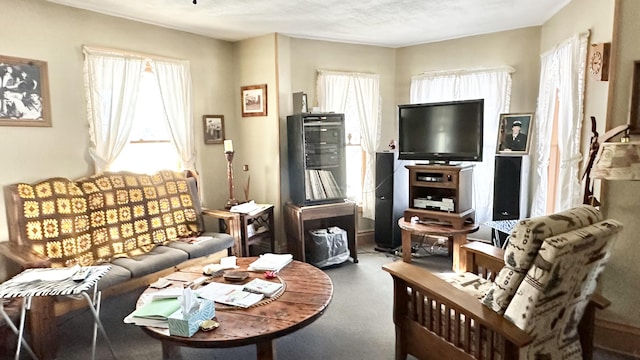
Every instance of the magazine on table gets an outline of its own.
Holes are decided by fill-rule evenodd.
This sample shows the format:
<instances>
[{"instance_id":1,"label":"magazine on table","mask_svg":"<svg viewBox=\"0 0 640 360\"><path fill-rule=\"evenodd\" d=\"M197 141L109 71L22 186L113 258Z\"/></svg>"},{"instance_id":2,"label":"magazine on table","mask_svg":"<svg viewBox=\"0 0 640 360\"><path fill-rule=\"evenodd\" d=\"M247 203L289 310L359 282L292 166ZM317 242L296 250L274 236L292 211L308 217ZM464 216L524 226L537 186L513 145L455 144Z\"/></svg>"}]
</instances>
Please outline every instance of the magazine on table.
<instances>
[{"instance_id":1,"label":"magazine on table","mask_svg":"<svg viewBox=\"0 0 640 360\"><path fill-rule=\"evenodd\" d=\"M262 294L267 297L271 297L277 293L284 286L280 283L272 282L256 278L244 285L244 290L249 292Z\"/></svg>"},{"instance_id":2,"label":"magazine on table","mask_svg":"<svg viewBox=\"0 0 640 360\"><path fill-rule=\"evenodd\" d=\"M264 298L263 294L252 293L243 290L244 286L242 285L227 284L223 283L213 282L205 286L196 290L195 292L199 297L220 303L240 307L248 307L255 304Z\"/></svg>"}]
</instances>

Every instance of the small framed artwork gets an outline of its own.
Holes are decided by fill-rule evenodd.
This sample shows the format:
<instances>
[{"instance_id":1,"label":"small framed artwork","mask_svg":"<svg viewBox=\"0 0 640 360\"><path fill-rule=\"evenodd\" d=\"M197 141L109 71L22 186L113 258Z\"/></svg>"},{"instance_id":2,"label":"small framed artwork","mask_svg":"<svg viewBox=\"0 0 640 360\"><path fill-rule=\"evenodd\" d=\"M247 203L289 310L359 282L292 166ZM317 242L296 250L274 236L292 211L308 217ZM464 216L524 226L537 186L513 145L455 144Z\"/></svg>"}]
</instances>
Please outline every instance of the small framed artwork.
<instances>
[{"instance_id":1,"label":"small framed artwork","mask_svg":"<svg viewBox=\"0 0 640 360\"><path fill-rule=\"evenodd\" d=\"M224 115L203 115L204 134L204 138L205 144L219 144L223 143L224 137Z\"/></svg>"},{"instance_id":2,"label":"small framed artwork","mask_svg":"<svg viewBox=\"0 0 640 360\"><path fill-rule=\"evenodd\" d=\"M533 113L513 113L511 114L500 114L498 138L497 145L497 154L504 155L528 155L533 127Z\"/></svg>"},{"instance_id":3,"label":"small framed artwork","mask_svg":"<svg viewBox=\"0 0 640 360\"><path fill-rule=\"evenodd\" d=\"M635 61L633 70L631 92L631 97L629 117L629 124L630 134L640 134L640 61Z\"/></svg>"},{"instance_id":4,"label":"small framed artwork","mask_svg":"<svg viewBox=\"0 0 640 360\"><path fill-rule=\"evenodd\" d=\"M0 99L1 103L0 110L0 126L51 127L50 103L47 62L43 61L5 56L0 56L0 78L1 88Z\"/></svg>"},{"instance_id":5,"label":"small framed artwork","mask_svg":"<svg viewBox=\"0 0 640 360\"><path fill-rule=\"evenodd\" d=\"M261 116L267 116L267 85L265 84L258 85L246 86L241 87L242 111L242 117Z\"/></svg>"}]
</instances>

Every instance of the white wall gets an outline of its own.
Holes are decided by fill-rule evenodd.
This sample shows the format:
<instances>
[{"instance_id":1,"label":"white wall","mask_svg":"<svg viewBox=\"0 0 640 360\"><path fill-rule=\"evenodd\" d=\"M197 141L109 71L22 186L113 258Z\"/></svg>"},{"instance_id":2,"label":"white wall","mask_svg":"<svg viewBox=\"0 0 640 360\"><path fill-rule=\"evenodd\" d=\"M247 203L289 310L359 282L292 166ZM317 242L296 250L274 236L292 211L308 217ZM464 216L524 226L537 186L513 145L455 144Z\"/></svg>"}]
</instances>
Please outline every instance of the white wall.
<instances>
[{"instance_id":1,"label":"white wall","mask_svg":"<svg viewBox=\"0 0 640 360\"><path fill-rule=\"evenodd\" d=\"M233 81L234 67L232 43L102 15L36 0L12 1L2 8L3 39L0 43L0 55L48 61L52 119L52 128L18 127L0 127L0 186L20 182L31 182L55 176L73 178L92 174L92 163L88 155L88 124L86 118L86 103L84 94L82 45L106 47L189 60L193 77L194 111L194 128L196 135L197 165L202 177L206 206L221 207L226 199L224 193L215 188L215 184L226 184L226 170L221 145L204 145L202 114L225 114L225 123L233 123L238 111L235 105L237 91ZM0 198L0 242L8 239L4 200Z\"/></svg>"},{"instance_id":2,"label":"white wall","mask_svg":"<svg viewBox=\"0 0 640 360\"><path fill-rule=\"evenodd\" d=\"M640 223L637 218L640 211L640 181L611 181L605 183L604 191L601 197L603 211L607 216L622 221L625 227L615 246L610 262L602 276L602 290L604 295L613 301L611 307L602 312L601 317L612 322L626 324L636 327L636 335L640 325L640 309L638 302L640 291L637 284L640 277L640 267L637 262L640 257L640 247L638 243L638 234L640 234ZM621 8L615 11L620 15L617 43L614 47L614 77L609 82L610 89L609 98L609 110L607 114L607 130L626 123L629 117L631 80L634 61L640 60L640 47L638 47L638 38L640 34L640 24L635 16L640 13L640 2L635 0L616 1ZM640 136L634 135L631 140L636 141L640 140ZM640 349L636 342L635 349Z\"/></svg>"},{"instance_id":3,"label":"white wall","mask_svg":"<svg viewBox=\"0 0 640 360\"><path fill-rule=\"evenodd\" d=\"M412 46L398 49L397 55L395 96L398 104L408 103L411 77L427 71L449 70L491 67L507 65L515 68L512 78L511 112L533 112L535 108L539 78L539 57L538 44L540 40L540 27L531 27L522 29L469 37L434 43Z\"/></svg>"},{"instance_id":4,"label":"white wall","mask_svg":"<svg viewBox=\"0 0 640 360\"><path fill-rule=\"evenodd\" d=\"M230 130L228 137L234 140L234 149L236 153L234 160L235 188L236 199L244 201L242 164L249 165L251 177L250 190L250 198L259 203L267 203L274 204L274 216L279 220L282 207L280 199L280 146L279 123L280 114L279 93L277 73L277 34L271 34L234 43L234 57L237 63L235 78L235 86L230 90L236 92L235 104L241 103L240 94L240 86L267 84L267 116L249 117L241 118L241 108L239 104L235 110L236 120L228 125ZM276 243L284 242L280 227L276 228Z\"/></svg>"},{"instance_id":5,"label":"white wall","mask_svg":"<svg viewBox=\"0 0 640 360\"><path fill-rule=\"evenodd\" d=\"M394 99L395 67L395 50L390 48L322 41L291 38L291 92L307 92L309 107L317 106L316 84L317 70L328 70L350 72L375 73L380 75L381 111L382 124L380 145L378 150L385 150L390 140L395 137L393 125L396 119L396 104Z\"/></svg>"}]
</instances>

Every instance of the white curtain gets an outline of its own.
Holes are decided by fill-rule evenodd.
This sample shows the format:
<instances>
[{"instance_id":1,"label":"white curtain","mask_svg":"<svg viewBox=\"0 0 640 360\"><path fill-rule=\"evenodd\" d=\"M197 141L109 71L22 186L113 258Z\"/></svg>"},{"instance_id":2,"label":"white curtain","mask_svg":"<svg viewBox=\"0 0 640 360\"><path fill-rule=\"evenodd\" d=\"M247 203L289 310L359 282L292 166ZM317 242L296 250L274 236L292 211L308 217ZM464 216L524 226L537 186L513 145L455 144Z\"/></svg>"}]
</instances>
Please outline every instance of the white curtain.
<instances>
[{"instance_id":1,"label":"white curtain","mask_svg":"<svg viewBox=\"0 0 640 360\"><path fill-rule=\"evenodd\" d=\"M547 213L548 185L548 170L550 154L550 144L553 130L554 116L557 109L558 117L557 125L558 147L560 162L553 212L565 210L581 203L581 189L579 175L579 167L582 157L580 150L580 140L583 117L583 110L587 46L589 31L572 37L541 56L541 74L535 125L537 134L534 182L534 197L532 203L531 216L539 216ZM558 106L556 110L556 98Z\"/></svg>"},{"instance_id":2,"label":"white curtain","mask_svg":"<svg viewBox=\"0 0 640 360\"><path fill-rule=\"evenodd\" d=\"M85 56L84 69L90 139L91 143L89 151L95 165L95 173L99 174L106 170L128 142L135 112L138 89L143 68L143 59L134 57L128 57L108 51L93 49L84 46L83 51Z\"/></svg>"},{"instance_id":3,"label":"white curtain","mask_svg":"<svg viewBox=\"0 0 640 360\"><path fill-rule=\"evenodd\" d=\"M177 61L173 62L161 61L154 61L155 68L155 72L158 82L165 114L168 121L170 132L172 137L172 141L181 157L183 170L195 170L195 151L193 121L192 87L189 62L185 61Z\"/></svg>"},{"instance_id":4,"label":"white curtain","mask_svg":"<svg viewBox=\"0 0 640 360\"><path fill-rule=\"evenodd\" d=\"M510 67L497 67L499 68L444 71L431 72L412 77L410 92L410 100L412 104L458 100L484 99L483 150L483 161L479 163L474 163L473 176L473 206L476 211L476 223L483 223L492 219L494 165L499 125L499 114L509 112L511 88L511 73L515 70Z\"/></svg>"},{"instance_id":5,"label":"white curtain","mask_svg":"<svg viewBox=\"0 0 640 360\"><path fill-rule=\"evenodd\" d=\"M374 175L375 154L380 142L381 117L380 112L380 82L379 75L372 74L337 72L318 70L317 89L318 102L322 111L330 111L345 113L349 100L355 102L356 111L360 126L360 140L361 146L366 155L365 172L362 194L363 217L374 219L375 210L375 173Z\"/></svg>"}]
</instances>

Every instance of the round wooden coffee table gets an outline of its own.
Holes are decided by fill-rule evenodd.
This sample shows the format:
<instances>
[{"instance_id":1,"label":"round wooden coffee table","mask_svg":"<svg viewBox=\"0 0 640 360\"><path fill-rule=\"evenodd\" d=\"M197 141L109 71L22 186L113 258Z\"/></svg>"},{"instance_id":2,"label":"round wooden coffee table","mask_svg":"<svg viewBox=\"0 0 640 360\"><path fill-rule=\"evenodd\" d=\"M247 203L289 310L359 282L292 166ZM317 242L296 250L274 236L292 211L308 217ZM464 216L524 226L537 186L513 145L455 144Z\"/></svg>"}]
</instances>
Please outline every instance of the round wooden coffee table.
<instances>
[{"instance_id":1,"label":"round wooden coffee table","mask_svg":"<svg viewBox=\"0 0 640 360\"><path fill-rule=\"evenodd\" d=\"M279 278L287 285L285 291L273 301L262 301L258 305L244 309L216 305L216 320L221 324L217 329L207 332L199 331L189 338L168 335L167 330L153 327L142 327L149 335L162 341L163 359L181 359L180 347L207 348L225 348L255 344L257 348L257 359L275 359L275 348L273 340L293 332L311 323L323 314L331 300L333 292L333 284L327 274L312 265L294 260L278 273ZM164 278L175 279L173 286L202 276L202 267L198 266L181 270ZM237 258L238 270L246 270L247 266L257 258ZM262 273L250 272L250 277L240 283L245 283L256 277L263 277ZM149 287L143 294L158 291Z\"/></svg>"}]
</instances>

